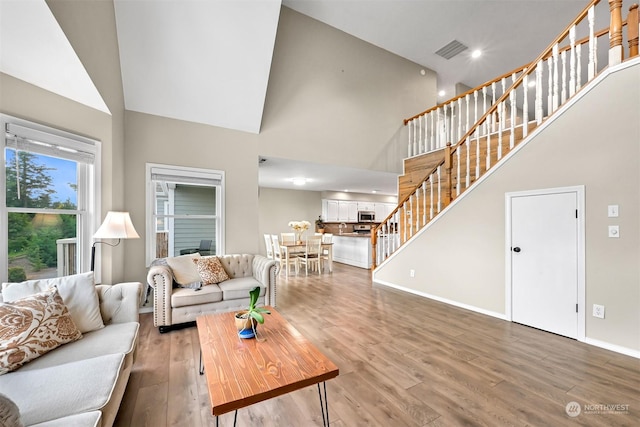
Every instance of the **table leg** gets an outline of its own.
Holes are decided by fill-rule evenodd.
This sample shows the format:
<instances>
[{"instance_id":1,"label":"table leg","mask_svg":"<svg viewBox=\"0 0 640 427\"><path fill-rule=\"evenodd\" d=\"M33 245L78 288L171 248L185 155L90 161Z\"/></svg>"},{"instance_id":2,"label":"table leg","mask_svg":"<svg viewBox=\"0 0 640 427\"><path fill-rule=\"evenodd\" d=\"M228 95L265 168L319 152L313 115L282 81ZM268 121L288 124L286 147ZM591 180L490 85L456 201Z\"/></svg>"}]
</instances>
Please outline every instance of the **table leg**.
<instances>
[{"instance_id":1,"label":"table leg","mask_svg":"<svg viewBox=\"0 0 640 427\"><path fill-rule=\"evenodd\" d=\"M199 374L202 375L204 374L204 368L202 356L202 349L200 349L200 353L199 368Z\"/></svg>"},{"instance_id":2,"label":"table leg","mask_svg":"<svg viewBox=\"0 0 640 427\"><path fill-rule=\"evenodd\" d=\"M324 403L323 400L323 396L321 392L320 383L318 383L318 389L321 409L323 420L323 427L329 427L329 418L328 405L326 387L326 382L323 382L324 392ZM326 414L326 420L325 417L325 412Z\"/></svg>"},{"instance_id":3,"label":"table leg","mask_svg":"<svg viewBox=\"0 0 640 427\"><path fill-rule=\"evenodd\" d=\"M238 411L236 409L234 416L234 422L233 426L236 427L237 421L237 415ZM219 425L219 416L216 416L216 427L220 426Z\"/></svg>"}]
</instances>

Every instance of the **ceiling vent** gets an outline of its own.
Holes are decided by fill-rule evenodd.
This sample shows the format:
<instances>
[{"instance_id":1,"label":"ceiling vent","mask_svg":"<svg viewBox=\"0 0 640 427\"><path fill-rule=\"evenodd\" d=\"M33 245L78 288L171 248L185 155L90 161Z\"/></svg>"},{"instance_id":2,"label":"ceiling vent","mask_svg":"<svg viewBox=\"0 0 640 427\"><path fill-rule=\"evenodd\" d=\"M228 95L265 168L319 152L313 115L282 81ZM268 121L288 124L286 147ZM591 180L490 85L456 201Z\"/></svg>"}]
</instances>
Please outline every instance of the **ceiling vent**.
<instances>
[{"instance_id":1,"label":"ceiling vent","mask_svg":"<svg viewBox=\"0 0 640 427\"><path fill-rule=\"evenodd\" d=\"M434 53L448 60L454 57L469 48L457 40L454 40L449 43Z\"/></svg>"}]
</instances>

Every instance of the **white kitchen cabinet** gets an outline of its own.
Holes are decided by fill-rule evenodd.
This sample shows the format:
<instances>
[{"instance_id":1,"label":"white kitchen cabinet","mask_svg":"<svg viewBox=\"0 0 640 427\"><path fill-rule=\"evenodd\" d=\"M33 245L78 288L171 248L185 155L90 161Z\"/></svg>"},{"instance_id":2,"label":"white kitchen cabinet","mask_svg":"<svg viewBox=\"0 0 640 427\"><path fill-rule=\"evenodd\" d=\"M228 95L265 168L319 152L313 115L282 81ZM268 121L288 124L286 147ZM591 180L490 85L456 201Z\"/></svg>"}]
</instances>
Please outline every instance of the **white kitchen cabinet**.
<instances>
[{"instance_id":1,"label":"white kitchen cabinet","mask_svg":"<svg viewBox=\"0 0 640 427\"><path fill-rule=\"evenodd\" d=\"M325 199L322 202L322 217L325 222L335 222L339 221L339 212L338 201Z\"/></svg>"},{"instance_id":2,"label":"white kitchen cabinet","mask_svg":"<svg viewBox=\"0 0 640 427\"><path fill-rule=\"evenodd\" d=\"M371 202L359 202L357 203L358 207L357 211L374 211L375 209L375 203Z\"/></svg>"},{"instance_id":3,"label":"white kitchen cabinet","mask_svg":"<svg viewBox=\"0 0 640 427\"><path fill-rule=\"evenodd\" d=\"M332 239L333 245L333 259L334 261L362 268L371 268L371 240L369 237L343 236L335 234Z\"/></svg>"},{"instance_id":4,"label":"white kitchen cabinet","mask_svg":"<svg viewBox=\"0 0 640 427\"><path fill-rule=\"evenodd\" d=\"M385 220L391 213L395 209L396 205L388 203L375 203L375 222L381 222Z\"/></svg>"},{"instance_id":5,"label":"white kitchen cabinet","mask_svg":"<svg viewBox=\"0 0 640 427\"><path fill-rule=\"evenodd\" d=\"M343 222L357 222L358 203L353 201L338 201L338 221Z\"/></svg>"}]
</instances>

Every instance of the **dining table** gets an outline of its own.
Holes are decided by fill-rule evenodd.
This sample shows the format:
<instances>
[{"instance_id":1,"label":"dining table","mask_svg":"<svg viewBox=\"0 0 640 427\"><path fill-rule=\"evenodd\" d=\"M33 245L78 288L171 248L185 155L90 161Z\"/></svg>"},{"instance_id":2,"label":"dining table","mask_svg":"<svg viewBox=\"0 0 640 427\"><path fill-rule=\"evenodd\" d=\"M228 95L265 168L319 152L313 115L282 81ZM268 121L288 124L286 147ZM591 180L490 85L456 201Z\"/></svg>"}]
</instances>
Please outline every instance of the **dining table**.
<instances>
[{"instance_id":1,"label":"dining table","mask_svg":"<svg viewBox=\"0 0 640 427\"><path fill-rule=\"evenodd\" d=\"M300 253L304 253L306 249L306 240L302 240L295 242L288 241L286 242L280 243L281 246L286 248L287 252L290 254L298 252ZM321 247L324 254L325 249L326 250L329 272L333 272L333 243L328 243L322 242Z\"/></svg>"}]
</instances>

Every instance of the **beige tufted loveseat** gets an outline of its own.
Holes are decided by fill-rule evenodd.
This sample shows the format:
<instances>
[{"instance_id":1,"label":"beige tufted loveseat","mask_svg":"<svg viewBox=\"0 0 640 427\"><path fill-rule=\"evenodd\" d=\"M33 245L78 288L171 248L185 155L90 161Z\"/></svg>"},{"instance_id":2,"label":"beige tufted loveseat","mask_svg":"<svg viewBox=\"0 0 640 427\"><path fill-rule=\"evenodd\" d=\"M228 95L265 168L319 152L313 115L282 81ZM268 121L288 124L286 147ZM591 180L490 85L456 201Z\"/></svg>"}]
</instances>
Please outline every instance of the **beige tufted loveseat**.
<instances>
[{"instance_id":1,"label":"beige tufted loveseat","mask_svg":"<svg viewBox=\"0 0 640 427\"><path fill-rule=\"evenodd\" d=\"M229 278L221 283L201 286L184 287L176 283L174 272L166 260L157 260L150 268L147 275L147 282L154 291L153 299L154 325L158 327L161 333L171 330L174 325L190 324L195 321L196 317L203 314L233 311L246 308L249 303L249 291L256 286L262 287L258 304L276 306L276 278L277 262L261 255L245 254L230 254L218 256Z\"/></svg>"}]
</instances>

